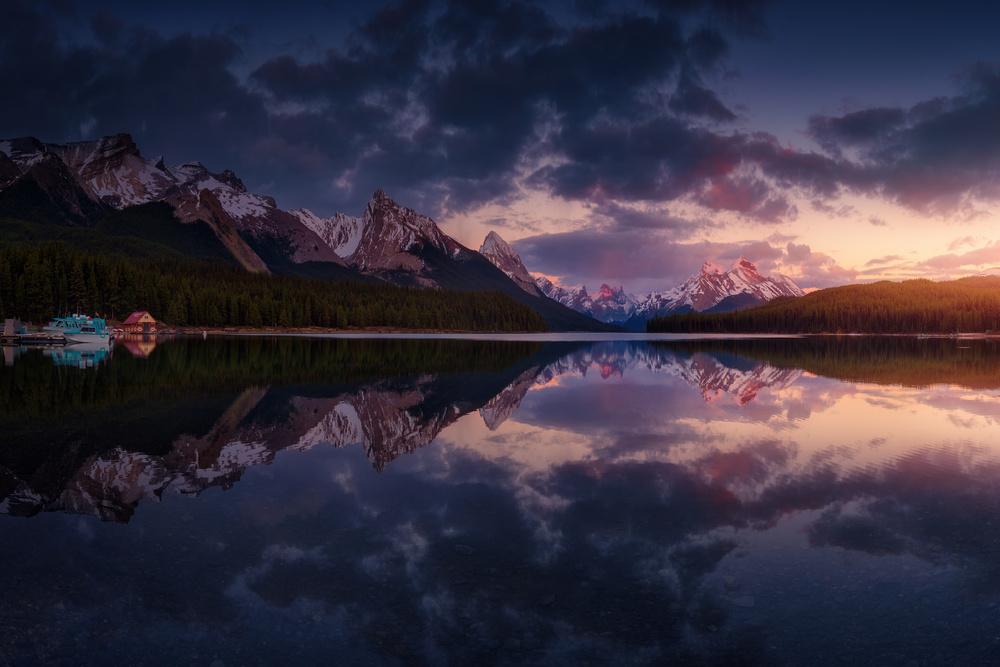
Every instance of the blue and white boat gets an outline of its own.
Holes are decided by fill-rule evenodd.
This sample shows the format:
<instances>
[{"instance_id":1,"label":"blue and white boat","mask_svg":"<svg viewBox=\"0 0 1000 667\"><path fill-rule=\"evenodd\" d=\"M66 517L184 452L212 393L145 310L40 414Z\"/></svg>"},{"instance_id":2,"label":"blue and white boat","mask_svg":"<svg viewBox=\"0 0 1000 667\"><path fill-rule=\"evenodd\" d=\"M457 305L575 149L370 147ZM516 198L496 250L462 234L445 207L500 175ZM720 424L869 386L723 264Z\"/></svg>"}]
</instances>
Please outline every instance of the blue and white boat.
<instances>
[{"instance_id":1,"label":"blue and white boat","mask_svg":"<svg viewBox=\"0 0 1000 667\"><path fill-rule=\"evenodd\" d=\"M48 326L43 327L44 332L50 334L64 334L68 331L70 332L77 331L90 322L92 318L79 314L75 314L67 317L58 317L53 319Z\"/></svg>"},{"instance_id":2,"label":"blue and white boat","mask_svg":"<svg viewBox=\"0 0 1000 667\"><path fill-rule=\"evenodd\" d=\"M104 319L100 318L90 318L88 322L75 331L65 331L63 335L66 341L74 343L91 343L110 342L113 333L108 328Z\"/></svg>"}]
</instances>

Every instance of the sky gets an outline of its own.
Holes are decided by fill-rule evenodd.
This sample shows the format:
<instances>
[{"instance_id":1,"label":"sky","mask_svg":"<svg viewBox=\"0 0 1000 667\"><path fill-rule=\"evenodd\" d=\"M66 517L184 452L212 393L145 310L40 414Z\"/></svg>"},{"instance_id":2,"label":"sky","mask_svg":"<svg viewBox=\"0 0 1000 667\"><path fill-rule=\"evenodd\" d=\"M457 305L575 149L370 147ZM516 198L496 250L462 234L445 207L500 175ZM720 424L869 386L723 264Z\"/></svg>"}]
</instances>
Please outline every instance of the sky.
<instances>
[{"instance_id":1,"label":"sky","mask_svg":"<svg viewBox=\"0 0 1000 667\"><path fill-rule=\"evenodd\" d=\"M994 37L1000 9L979 2L907 3L692 0L456 2L405 0L396 3L207 1L162 3L4 0L0 5L0 138L32 136L46 142L86 141L127 131L147 159L162 155L168 165L198 160L215 173L233 169L252 192L274 196L280 208L360 215L376 188L435 220L444 231L474 250L493 229L516 248L529 270L568 286L622 285L630 292L670 289L710 260L726 266L745 254L766 274L785 273L806 289L886 279L949 279L1000 267L1000 41Z\"/></svg>"}]
</instances>

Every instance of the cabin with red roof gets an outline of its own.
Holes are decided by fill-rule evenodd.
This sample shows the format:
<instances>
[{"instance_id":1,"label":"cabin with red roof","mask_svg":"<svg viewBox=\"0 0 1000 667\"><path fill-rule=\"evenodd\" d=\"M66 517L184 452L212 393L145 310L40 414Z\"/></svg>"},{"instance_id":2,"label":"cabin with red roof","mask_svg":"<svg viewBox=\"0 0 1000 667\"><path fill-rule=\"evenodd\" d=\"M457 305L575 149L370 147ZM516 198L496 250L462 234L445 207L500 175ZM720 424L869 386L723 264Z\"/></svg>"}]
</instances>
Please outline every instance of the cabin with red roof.
<instances>
[{"instance_id":1,"label":"cabin with red roof","mask_svg":"<svg viewBox=\"0 0 1000 667\"><path fill-rule=\"evenodd\" d=\"M139 333L155 333L157 330L157 324L155 319L146 311L135 311L123 322L122 327L126 332Z\"/></svg>"}]
</instances>

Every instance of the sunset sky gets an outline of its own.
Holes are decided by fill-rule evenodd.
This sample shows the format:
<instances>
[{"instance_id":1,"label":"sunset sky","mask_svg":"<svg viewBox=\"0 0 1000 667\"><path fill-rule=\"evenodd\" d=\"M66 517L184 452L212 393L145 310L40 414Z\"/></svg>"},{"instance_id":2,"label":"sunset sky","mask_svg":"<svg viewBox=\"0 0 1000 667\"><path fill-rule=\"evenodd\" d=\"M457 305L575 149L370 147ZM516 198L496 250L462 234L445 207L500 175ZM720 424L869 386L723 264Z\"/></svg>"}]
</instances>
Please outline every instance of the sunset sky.
<instances>
[{"instance_id":1,"label":"sunset sky","mask_svg":"<svg viewBox=\"0 0 1000 667\"><path fill-rule=\"evenodd\" d=\"M806 289L881 279L952 278L1000 266L1000 9L980 2L914 3L649 0L642 2L400 2L395 4L231 1L166 3L6 0L0 4L0 138L31 136L50 142L81 141L129 131L145 157L164 156L167 165L197 160L215 172L232 168L252 192L273 195L281 208L360 215L374 190L381 187L400 203L432 216L448 234L476 250L491 228L512 243L529 270L596 292L602 281L635 292L673 287L710 259L725 266L744 254L766 273L786 273Z\"/></svg>"}]
</instances>

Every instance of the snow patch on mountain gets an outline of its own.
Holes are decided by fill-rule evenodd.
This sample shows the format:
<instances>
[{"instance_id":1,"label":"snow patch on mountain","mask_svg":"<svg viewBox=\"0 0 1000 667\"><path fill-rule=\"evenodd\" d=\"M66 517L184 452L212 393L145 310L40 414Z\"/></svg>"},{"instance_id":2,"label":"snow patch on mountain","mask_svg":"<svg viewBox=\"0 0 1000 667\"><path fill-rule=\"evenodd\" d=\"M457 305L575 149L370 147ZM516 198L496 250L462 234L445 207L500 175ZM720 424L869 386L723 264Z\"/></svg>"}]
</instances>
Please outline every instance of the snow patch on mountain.
<instances>
[{"instance_id":1,"label":"snow patch on mountain","mask_svg":"<svg viewBox=\"0 0 1000 667\"><path fill-rule=\"evenodd\" d=\"M307 227L314 231L332 249L342 258L349 257L356 251L361 240L364 224L361 218L349 216L338 212L328 219L318 216L308 209L300 209L291 212Z\"/></svg>"}]
</instances>

